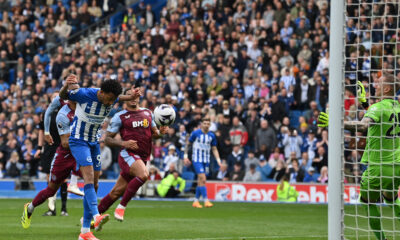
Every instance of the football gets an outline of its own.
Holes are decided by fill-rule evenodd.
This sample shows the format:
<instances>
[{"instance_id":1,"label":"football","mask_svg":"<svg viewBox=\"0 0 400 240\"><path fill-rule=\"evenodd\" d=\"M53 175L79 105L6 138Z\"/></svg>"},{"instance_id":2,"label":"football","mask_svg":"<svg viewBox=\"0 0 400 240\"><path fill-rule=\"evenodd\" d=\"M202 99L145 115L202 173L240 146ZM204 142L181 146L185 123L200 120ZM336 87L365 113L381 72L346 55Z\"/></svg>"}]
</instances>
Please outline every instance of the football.
<instances>
[{"instance_id":1,"label":"football","mask_svg":"<svg viewBox=\"0 0 400 240\"><path fill-rule=\"evenodd\" d=\"M164 104L160 104L162 105L157 106L154 111L154 119L157 125L162 126L170 126L175 121L176 115L175 111L170 105Z\"/></svg>"}]
</instances>

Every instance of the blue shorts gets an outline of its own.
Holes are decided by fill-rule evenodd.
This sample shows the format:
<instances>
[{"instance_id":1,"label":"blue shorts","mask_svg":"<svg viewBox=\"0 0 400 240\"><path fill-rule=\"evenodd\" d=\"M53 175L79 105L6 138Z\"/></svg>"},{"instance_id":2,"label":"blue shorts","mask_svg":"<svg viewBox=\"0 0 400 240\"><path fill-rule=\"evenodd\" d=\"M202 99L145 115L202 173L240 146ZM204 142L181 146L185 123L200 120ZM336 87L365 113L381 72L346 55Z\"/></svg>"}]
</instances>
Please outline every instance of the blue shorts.
<instances>
[{"instance_id":1,"label":"blue shorts","mask_svg":"<svg viewBox=\"0 0 400 240\"><path fill-rule=\"evenodd\" d=\"M193 166L196 173L197 174L204 174L208 175L209 169L209 163L195 162L193 162Z\"/></svg>"},{"instance_id":2,"label":"blue shorts","mask_svg":"<svg viewBox=\"0 0 400 240\"><path fill-rule=\"evenodd\" d=\"M69 145L71 152L74 157L76 161L76 167L78 171L81 165L82 166L93 166L94 171L100 171L101 169L100 152L100 147L98 142L88 142L83 140L71 138L69 140Z\"/></svg>"}]
</instances>

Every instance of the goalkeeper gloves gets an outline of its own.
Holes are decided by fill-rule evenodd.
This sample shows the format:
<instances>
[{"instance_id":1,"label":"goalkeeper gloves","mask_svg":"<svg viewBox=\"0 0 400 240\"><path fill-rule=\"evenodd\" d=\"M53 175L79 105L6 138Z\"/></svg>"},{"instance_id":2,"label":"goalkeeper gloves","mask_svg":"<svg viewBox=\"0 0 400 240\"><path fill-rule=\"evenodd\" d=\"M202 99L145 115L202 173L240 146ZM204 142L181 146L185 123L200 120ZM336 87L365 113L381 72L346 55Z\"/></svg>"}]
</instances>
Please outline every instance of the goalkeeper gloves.
<instances>
[{"instance_id":1,"label":"goalkeeper gloves","mask_svg":"<svg viewBox=\"0 0 400 240\"><path fill-rule=\"evenodd\" d=\"M316 126L320 127L325 128L323 127L328 127L329 121L329 115L327 113L321 112L320 113L320 114L318 118L318 121L320 123Z\"/></svg>"},{"instance_id":2,"label":"goalkeeper gloves","mask_svg":"<svg viewBox=\"0 0 400 240\"><path fill-rule=\"evenodd\" d=\"M366 94L364 86L360 81L357 81L357 89L358 101L361 103L365 103L367 102L366 98Z\"/></svg>"}]
</instances>

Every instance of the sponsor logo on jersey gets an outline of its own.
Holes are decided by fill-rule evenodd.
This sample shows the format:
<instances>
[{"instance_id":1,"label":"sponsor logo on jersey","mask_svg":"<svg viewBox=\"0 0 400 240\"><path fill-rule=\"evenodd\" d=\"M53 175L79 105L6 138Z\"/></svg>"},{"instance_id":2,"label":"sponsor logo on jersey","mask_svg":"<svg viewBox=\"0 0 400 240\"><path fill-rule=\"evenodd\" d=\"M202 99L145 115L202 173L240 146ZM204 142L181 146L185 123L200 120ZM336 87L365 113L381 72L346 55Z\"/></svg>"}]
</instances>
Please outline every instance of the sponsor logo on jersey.
<instances>
[{"instance_id":1,"label":"sponsor logo on jersey","mask_svg":"<svg viewBox=\"0 0 400 240\"><path fill-rule=\"evenodd\" d=\"M143 127L145 128L149 127L149 123L148 119L145 119L141 121L133 121L132 124L133 128L139 127Z\"/></svg>"}]
</instances>

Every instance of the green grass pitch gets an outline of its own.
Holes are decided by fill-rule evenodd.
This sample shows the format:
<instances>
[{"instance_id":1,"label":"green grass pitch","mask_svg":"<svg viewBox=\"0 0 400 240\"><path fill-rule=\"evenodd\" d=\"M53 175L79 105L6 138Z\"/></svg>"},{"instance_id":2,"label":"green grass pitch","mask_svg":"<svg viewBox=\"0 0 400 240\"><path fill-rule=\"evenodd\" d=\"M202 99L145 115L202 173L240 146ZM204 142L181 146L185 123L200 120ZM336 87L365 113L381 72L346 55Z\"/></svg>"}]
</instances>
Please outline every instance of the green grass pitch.
<instances>
[{"instance_id":1,"label":"green grass pitch","mask_svg":"<svg viewBox=\"0 0 400 240\"><path fill-rule=\"evenodd\" d=\"M110 221L106 224L101 232L95 233L95 236L102 240L128 240L138 239L142 240L149 239L153 240L180 239L216 240L241 239L327 239L327 205L287 204L257 203L226 203L216 202L214 208L200 209L191 208L191 202L147 201L137 201L133 200L129 204L125 214L125 221L121 223L115 220L112 215L116 204L107 212L111 215ZM36 209L32 219L31 227L27 230L23 229L19 221L22 213L23 205L28 200L18 199L0 199L0 240L10 240L15 239L20 240L77 239L80 231L79 221L82 214L82 200L68 200L68 207L69 217L42 217L41 214L46 211L46 203ZM367 223L365 219L360 219L357 223L359 227L367 228ZM346 239L356 239L354 232L347 231ZM355 213L355 206L346 206L346 213ZM369 239L367 232L360 232L359 239ZM345 218L347 224L356 227L354 219ZM393 227L392 221L385 221L384 225L386 229ZM385 216L390 215L390 208L384 207ZM59 214L60 199L57 203L57 214ZM360 214L364 214L364 210L359 207Z\"/></svg>"}]
</instances>

